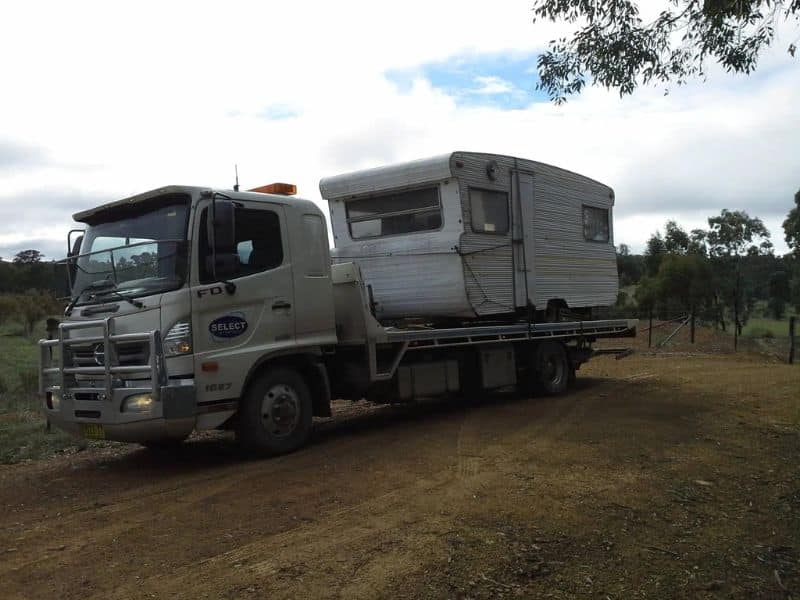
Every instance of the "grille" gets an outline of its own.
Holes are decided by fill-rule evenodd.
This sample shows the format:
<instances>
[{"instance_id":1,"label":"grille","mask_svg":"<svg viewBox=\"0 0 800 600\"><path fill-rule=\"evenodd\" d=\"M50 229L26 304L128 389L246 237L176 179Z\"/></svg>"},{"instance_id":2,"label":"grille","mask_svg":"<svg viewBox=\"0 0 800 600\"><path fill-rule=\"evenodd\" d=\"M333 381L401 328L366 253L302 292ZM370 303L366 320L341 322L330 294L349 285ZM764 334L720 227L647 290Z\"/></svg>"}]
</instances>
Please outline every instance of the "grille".
<instances>
[{"instance_id":1,"label":"grille","mask_svg":"<svg viewBox=\"0 0 800 600\"><path fill-rule=\"evenodd\" d=\"M144 365L148 364L149 358L149 344L137 342L135 343L120 343L116 345L116 352L119 366ZM105 356L103 344L96 344L89 346L74 346L71 350L73 364L77 367L103 365Z\"/></svg>"}]
</instances>

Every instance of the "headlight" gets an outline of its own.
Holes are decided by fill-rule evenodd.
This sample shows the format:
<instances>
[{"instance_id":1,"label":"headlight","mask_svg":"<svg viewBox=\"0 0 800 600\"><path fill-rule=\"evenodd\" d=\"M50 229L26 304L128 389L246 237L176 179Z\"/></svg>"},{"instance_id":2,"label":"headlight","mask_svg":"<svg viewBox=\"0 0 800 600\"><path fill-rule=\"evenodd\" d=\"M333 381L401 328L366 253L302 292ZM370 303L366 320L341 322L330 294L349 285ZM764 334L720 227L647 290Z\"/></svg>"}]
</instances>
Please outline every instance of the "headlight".
<instances>
[{"instance_id":1,"label":"headlight","mask_svg":"<svg viewBox=\"0 0 800 600\"><path fill-rule=\"evenodd\" d=\"M46 392L46 402L49 409L58 411L60 408L61 397L59 392Z\"/></svg>"},{"instance_id":2,"label":"headlight","mask_svg":"<svg viewBox=\"0 0 800 600\"><path fill-rule=\"evenodd\" d=\"M165 336L163 345L166 356L171 356L182 355L191 353L193 349L191 323L187 320L183 320L177 322L173 325Z\"/></svg>"},{"instance_id":3,"label":"headlight","mask_svg":"<svg viewBox=\"0 0 800 600\"><path fill-rule=\"evenodd\" d=\"M151 394L137 394L126 397L124 400L121 408L122 412L135 413L146 413L151 411L153 403L153 399Z\"/></svg>"}]
</instances>

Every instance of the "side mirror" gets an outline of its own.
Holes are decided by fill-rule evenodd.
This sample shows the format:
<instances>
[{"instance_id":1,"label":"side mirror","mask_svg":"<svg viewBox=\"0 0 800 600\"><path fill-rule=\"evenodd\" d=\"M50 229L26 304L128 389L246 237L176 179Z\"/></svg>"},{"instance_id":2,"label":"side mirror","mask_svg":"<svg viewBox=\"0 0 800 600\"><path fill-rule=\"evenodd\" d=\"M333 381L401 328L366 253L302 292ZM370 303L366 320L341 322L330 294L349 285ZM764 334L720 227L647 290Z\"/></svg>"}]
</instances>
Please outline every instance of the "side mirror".
<instances>
[{"instance_id":1,"label":"side mirror","mask_svg":"<svg viewBox=\"0 0 800 600\"><path fill-rule=\"evenodd\" d=\"M213 274L215 280L220 281L237 277L240 273L240 263L238 254L232 253L218 253L214 255L206 257L206 272Z\"/></svg>"},{"instance_id":2,"label":"side mirror","mask_svg":"<svg viewBox=\"0 0 800 600\"><path fill-rule=\"evenodd\" d=\"M68 257L67 266L68 270L70 287L75 278L77 270L77 258L73 258L79 254L83 238L83 234L76 238L68 252Z\"/></svg>"},{"instance_id":3,"label":"side mirror","mask_svg":"<svg viewBox=\"0 0 800 600\"><path fill-rule=\"evenodd\" d=\"M226 200L215 200L211 206L211 217L208 222L209 226L209 240L214 250L218 253L235 253L235 206L233 202Z\"/></svg>"},{"instance_id":4,"label":"side mirror","mask_svg":"<svg viewBox=\"0 0 800 600\"><path fill-rule=\"evenodd\" d=\"M235 242L235 204L228 200L214 200L211 205L210 212L210 217L207 222L208 230L208 238L211 249L211 254L209 258L208 271L212 273L215 279L222 280L238 276L240 269L240 264Z\"/></svg>"}]
</instances>

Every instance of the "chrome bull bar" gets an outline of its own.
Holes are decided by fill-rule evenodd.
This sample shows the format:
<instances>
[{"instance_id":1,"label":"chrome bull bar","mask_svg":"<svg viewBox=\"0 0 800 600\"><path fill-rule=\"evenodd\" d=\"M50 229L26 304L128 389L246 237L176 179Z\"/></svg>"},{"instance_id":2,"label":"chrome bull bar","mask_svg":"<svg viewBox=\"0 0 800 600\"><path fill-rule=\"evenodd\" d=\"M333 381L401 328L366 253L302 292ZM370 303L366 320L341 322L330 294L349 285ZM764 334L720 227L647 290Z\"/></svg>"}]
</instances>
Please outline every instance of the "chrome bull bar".
<instances>
[{"instance_id":1,"label":"chrome bull bar","mask_svg":"<svg viewBox=\"0 0 800 600\"><path fill-rule=\"evenodd\" d=\"M59 325L57 339L40 340L39 393L56 392L65 395L105 393L103 399L114 399L114 392L122 386L114 385L125 375L148 375L149 386L137 377L136 388L124 386L127 393L150 393L155 401L160 400L161 390L167 380L160 331L154 330L147 332L114 334L114 316L103 319L65 322ZM148 343L147 361L140 364L120 365L116 345L122 343ZM102 363L95 366L78 366L73 363L69 349L74 346L84 346L102 344ZM69 384L77 376L102 376L103 386L82 387L76 380L76 385ZM102 329L102 335L79 336L80 332L93 329ZM58 350L58 357L54 357L54 350Z\"/></svg>"}]
</instances>

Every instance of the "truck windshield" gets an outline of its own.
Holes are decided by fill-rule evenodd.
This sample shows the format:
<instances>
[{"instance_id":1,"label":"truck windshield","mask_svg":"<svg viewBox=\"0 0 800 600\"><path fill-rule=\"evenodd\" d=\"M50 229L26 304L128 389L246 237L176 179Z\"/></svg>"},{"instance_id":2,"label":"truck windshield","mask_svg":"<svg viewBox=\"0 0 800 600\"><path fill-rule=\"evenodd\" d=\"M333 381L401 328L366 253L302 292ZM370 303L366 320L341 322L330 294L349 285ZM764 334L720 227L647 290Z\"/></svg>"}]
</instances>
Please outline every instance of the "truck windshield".
<instances>
[{"instance_id":1,"label":"truck windshield","mask_svg":"<svg viewBox=\"0 0 800 600\"><path fill-rule=\"evenodd\" d=\"M182 286L186 277L187 254L186 240L189 200L187 195L168 195L128 206L111 208L92 216L85 232L78 257L74 259L75 273L72 289L73 300L78 304L101 302L120 295L130 298L174 289Z\"/></svg>"}]
</instances>

